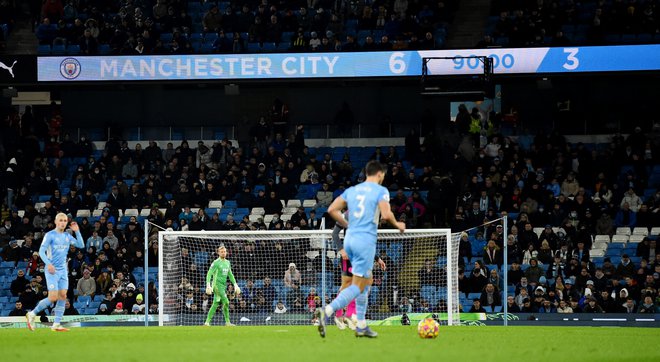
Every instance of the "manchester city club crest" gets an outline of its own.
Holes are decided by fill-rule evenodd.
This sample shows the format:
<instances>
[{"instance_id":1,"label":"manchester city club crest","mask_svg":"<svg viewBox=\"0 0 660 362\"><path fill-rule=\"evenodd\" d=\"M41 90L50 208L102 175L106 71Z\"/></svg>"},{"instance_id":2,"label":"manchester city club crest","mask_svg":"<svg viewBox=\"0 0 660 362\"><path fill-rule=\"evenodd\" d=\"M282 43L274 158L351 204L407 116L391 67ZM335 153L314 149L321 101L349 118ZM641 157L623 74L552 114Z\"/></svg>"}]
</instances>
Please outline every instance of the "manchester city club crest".
<instances>
[{"instance_id":1,"label":"manchester city club crest","mask_svg":"<svg viewBox=\"0 0 660 362\"><path fill-rule=\"evenodd\" d=\"M77 59L73 58L66 58L61 62L60 67L60 72L62 76L66 79L73 79L77 78L80 74L81 70L81 64Z\"/></svg>"}]
</instances>

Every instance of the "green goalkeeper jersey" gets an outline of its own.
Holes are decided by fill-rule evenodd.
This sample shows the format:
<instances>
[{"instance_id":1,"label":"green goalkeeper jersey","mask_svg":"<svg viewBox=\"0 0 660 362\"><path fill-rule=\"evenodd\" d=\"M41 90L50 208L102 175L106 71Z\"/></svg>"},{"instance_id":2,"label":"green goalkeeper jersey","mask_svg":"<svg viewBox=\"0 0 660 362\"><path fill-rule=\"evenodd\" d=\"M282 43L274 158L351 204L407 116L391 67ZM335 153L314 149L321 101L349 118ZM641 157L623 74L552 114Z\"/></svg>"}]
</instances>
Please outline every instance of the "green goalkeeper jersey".
<instances>
[{"instance_id":1,"label":"green goalkeeper jersey","mask_svg":"<svg viewBox=\"0 0 660 362\"><path fill-rule=\"evenodd\" d=\"M231 269L231 265L230 261L226 259L219 259L214 260L209 269L207 273L206 280L207 285L211 285L211 279L213 279L213 283L218 286L225 286L227 278L228 277L232 284L236 283L234 276ZM224 290L224 288L221 289Z\"/></svg>"}]
</instances>

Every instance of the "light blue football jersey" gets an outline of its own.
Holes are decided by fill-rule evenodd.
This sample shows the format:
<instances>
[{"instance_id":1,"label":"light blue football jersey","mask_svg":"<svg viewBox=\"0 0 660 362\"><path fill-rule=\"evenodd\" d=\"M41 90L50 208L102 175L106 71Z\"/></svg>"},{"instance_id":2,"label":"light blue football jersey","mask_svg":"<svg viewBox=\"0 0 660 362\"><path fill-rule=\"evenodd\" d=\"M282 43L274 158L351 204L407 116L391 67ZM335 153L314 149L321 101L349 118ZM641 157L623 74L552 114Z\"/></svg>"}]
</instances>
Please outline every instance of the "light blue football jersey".
<instances>
[{"instance_id":1,"label":"light blue football jersey","mask_svg":"<svg viewBox=\"0 0 660 362\"><path fill-rule=\"evenodd\" d=\"M40 248L39 253L45 264L53 264L53 265L57 271L62 271L67 269L67 257L70 245L74 245L78 248L84 248L84 243L80 232L76 232L76 239L67 231L60 233L55 229L46 233Z\"/></svg>"},{"instance_id":2,"label":"light blue football jersey","mask_svg":"<svg viewBox=\"0 0 660 362\"><path fill-rule=\"evenodd\" d=\"M389 203L389 193L386 188L376 183L370 182L365 182L349 188L340 196L347 202L349 215L348 220L349 226L346 234L346 238L359 236L360 238L368 237L368 240L375 242L380 214L378 204L381 200Z\"/></svg>"}]
</instances>

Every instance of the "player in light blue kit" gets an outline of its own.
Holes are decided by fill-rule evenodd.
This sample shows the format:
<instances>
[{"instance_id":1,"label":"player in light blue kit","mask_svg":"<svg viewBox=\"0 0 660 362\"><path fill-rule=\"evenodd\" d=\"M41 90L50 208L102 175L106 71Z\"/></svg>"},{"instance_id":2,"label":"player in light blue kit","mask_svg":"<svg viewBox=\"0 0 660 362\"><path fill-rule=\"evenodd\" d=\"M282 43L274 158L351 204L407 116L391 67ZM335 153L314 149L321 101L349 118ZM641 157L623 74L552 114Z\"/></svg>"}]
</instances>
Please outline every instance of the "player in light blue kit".
<instances>
[{"instance_id":1,"label":"player in light blue kit","mask_svg":"<svg viewBox=\"0 0 660 362\"><path fill-rule=\"evenodd\" d=\"M68 283L67 257L70 246L74 244L76 248L84 248L84 242L76 222L71 222L71 230L75 232L77 238L73 238L72 235L65 231L68 221L67 216L63 213L58 213L55 219L55 229L46 233L39 250L39 254L47 269L45 275L48 291L48 297L40 301L34 309L26 314L27 325L30 330L36 330L36 317L38 313L55 303L55 318L51 329L55 331L68 331L68 329L61 326L60 323L64 312L67 295Z\"/></svg>"},{"instance_id":2,"label":"player in light blue kit","mask_svg":"<svg viewBox=\"0 0 660 362\"><path fill-rule=\"evenodd\" d=\"M377 229L380 217L403 232L405 231L405 224L397 221L390 207L388 190L381 185L385 175L385 168L378 161L369 161L365 168L367 178L365 182L349 188L330 205L328 212L341 227L348 227L344 241L344 249L352 265L352 284L344 290L328 305L315 311L315 315L319 321L319 332L322 338L326 335L326 316L332 316L335 311L345 307L355 298L357 319L356 336L373 338L378 335L366 325L366 313L370 286L373 282L372 271L376 251ZM341 210L347 207L350 212L348 224L342 216Z\"/></svg>"}]
</instances>

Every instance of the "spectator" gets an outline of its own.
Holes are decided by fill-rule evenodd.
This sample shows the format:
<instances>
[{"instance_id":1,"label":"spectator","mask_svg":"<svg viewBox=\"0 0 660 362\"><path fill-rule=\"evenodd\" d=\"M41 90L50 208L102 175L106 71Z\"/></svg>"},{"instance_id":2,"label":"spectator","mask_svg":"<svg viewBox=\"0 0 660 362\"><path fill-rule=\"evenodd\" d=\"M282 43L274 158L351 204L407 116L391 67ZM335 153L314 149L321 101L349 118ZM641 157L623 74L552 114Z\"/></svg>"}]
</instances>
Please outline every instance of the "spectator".
<instances>
[{"instance_id":1,"label":"spectator","mask_svg":"<svg viewBox=\"0 0 660 362\"><path fill-rule=\"evenodd\" d=\"M571 171L567 176L567 177L563 182L561 186L561 194L562 194L568 197L577 195L580 186L578 182L575 178L575 174Z\"/></svg>"},{"instance_id":2,"label":"spectator","mask_svg":"<svg viewBox=\"0 0 660 362\"><path fill-rule=\"evenodd\" d=\"M538 310L538 313L557 313L558 311L556 307L552 304L550 300L544 299L541 306Z\"/></svg>"},{"instance_id":3,"label":"spectator","mask_svg":"<svg viewBox=\"0 0 660 362\"><path fill-rule=\"evenodd\" d=\"M24 308L30 310L34 308L39 300L39 296L35 292L30 284L26 284L24 291L19 295L19 300L22 304Z\"/></svg>"},{"instance_id":4,"label":"spectator","mask_svg":"<svg viewBox=\"0 0 660 362\"><path fill-rule=\"evenodd\" d=\"M540 277L544 275L544 273L543 268L542 268L538 265L538 261L534 258L532 258L530 262L530 267L525 270L524 274L530 284L534 285L538 284Z\"/></svg>"},{"instance_id":5,"label":"spectator","mask_svg":"<svg viewBox=\"0 0 660 362\"><path fill-rule=\"evenodd\" d=\"M263 279L263 286L261 289L262 295L264 299L264 302L268 305L272 305L272 304L275 299L276 291L274 287L271 283L271 279L267 277Z\"/></svg>"},{"instance_id":6,"label":"spectator","mask_svg":"<svg viewBox=\"0 0 660 362\"><path fill-rule=\"evenodd\" d=\"M493 307L502 305L502 300L500 292L497 290L496 286L491 283L488 283L481 294L480 299L480 305Z\"/></svg>"},{"instance_id":7,"label":"spectator","mask_svg":"<svg viewBox=\"0 0 660 362\"><path fill-rule=\"evenodd\" d=\"M473 302L473 304L468 313L486 313L486 311L481 305L480 299L474 299Z\"/></svg>"},{"instance_id":8,"label":"spectator","mask_svg":"<svg viewBox=\"0 0 660 362\"><path fill-rule=\"evenodd\" d=\"M118 302L117 304L116 302L115 308L111 313L111 315L121 315L126 314L126 310L124 310L123 304L122 302Z\"/></svg>"},{"instance_id":9,"label":"spectator","mask_svg":"<svg viewBox=\"0 0 660 362\"><path fill-rule=\"evenodd\" d=\"M557 313L566 314L572 314L573 312L573 310L569 304L564 300L560 300L559 302L559 306L557 309Z\"/></svg>"},{"instance_id":10,"label":"spectator","mask_svg":"<svg viewBox=\"0 0 660 362\"><path fill-rule=\"evenodd\" d=\"M587 303L584 307L583 312L586 313L604 313L604 310L599 306L596 298L592 296L587 299Z\"/></svg>"},{"instance_id":11,"label":"spectator","mask_svg":"<svg viewBox=\"0 0 660 362\"><path fill-rule=\"evenodd\" d=\"M87 268L83 272L83 276L78 281L77 286L78 296L89 296L93 298L96 292L96 281L91 277L91 273Z\"/></svg>"},{"instance_id":12,"label":"spectator","mask_svg":"<svg viewBox=\"0 0 660 362\"><path fill-rule=\"evenodd\" d=\"M284 314L287 312L287 308L286 307L283 303L282 301L278 301L275 308L274 313L277 314Z\"/></svg>"},{"instance_id":13,"label":"spectator","mask_svg":"<svg viewBox=\"0 0 660 362\"><path fill-rule=\"evenodd\" d=\"M620 264L617 266L616 271L616 275L617 275L622 278L629 277L633 277L634 273L635 273L635 269L634 265L627 254L623 254L622 257Z\"/></svg>"},{"instance_id":14,"label":"spectator","mask_svg":"<svg viewBox=\"0 0 660 362\"><path fill-rule=\"evenodd\" d=\"M25 272L21 269L19 269L16 277L11 283L10 290L13 296L16 297L20 296L23 291L24 291L26 286L28 286L30 282L25 278Z\"/></svg>"},{"instance_id":15,"label":"spectator","mask_svg":"<svg viewBox=\"0 0 660 362\"><path fill-rule=\"evenodd\" d=\"M23 309L23 305L20 301L16 301L15 304L15 308L10 312L8 316L13 317L23 317L25 316L27 312Z\"/></svg>"},{"instance_id":16,"label":"spectator","mask_svg":"<svg viewBox=\"0 0 660 362\"><path fill-rule=\"evenodd\" d=\"M103 240L103 244L108 243L111 249L116 251L118 246L119 246L119 242L118 238L114 235L114 231L113 230L109 230L107 231L107 235Z\"/></svg>"},{"instance_id":17,"label":"spectator","mask_svg":"<svg viewBox=\"0 0 660 362\"><path fill-rule=\"evenodd\" d=\"M520 308L515 302L514 296L507 296L507 312L510 313L520 313Z\"/></svg>"},{"instance_id":18,"label":"spectator","mask_svg":"<svg viewBox=\"0 0 660 362\"><path fill-rule=\"evenodd\" d=\"M329 185L326 181L322 184L322 188L316 193L317 204L316 207L328 207L333 200L334 199L333 194L333 192L329 189Z\"/></svg>"},{"instance_id":19,"label":"spectator","mask_svg":"<svg viewBox=\"0 0 660 362\"><path fill-rule=\"evenodd\" d=\"M426 260L424 267L418 271L418 275L420 282L422 286L427 285L432 285L437 286L440 282L440 272L434 264L432 260Z\"/></svg>"},{"instance_id":20,"label":"spectator","mask_svg":"<svg viewBox=\"0 0 660 362\"><path fill-rule=\"evenodd\" d=\"M620 207L624 209L624 204L628 204L630 210L634 213L638 212L642 204L641 198L637 195L636 195L633 187L629 187L622 199L620 203Z\"/></svg>"},{"instance_id":21,"label":"spectator","mask_svg":"<svg viewBox=\"0 0 660 362\"><path fill-rule=\"evenodd\" d=\"M639 306L637 311L638 313L642 313L653 314L658 313L658 309L655 305L653 301L653 299L650 295L646 295L645 297L644 295L643 303Z\"/></svg>"},{"instance_id":22,"label":"spectator","mask_svg":"<svg viewBox=\"0 0 660 362\"><path fill-rule=\"evenodd\" d=\"M469 280L470 288L470 293L480 293L486 284L488 279L487 275L488 271L485 267L481 261L476 261L475 266L470 277L470 282Z\"/></svg>"},{"instance_id":23,"label":"spectator","mask_svg":"<svg viewBox=\"0 0 660 362\"><path fill-rule=\"evenodd\" d=\"M503 258L499 247L494 240L490 240L484 250L483 254L484 262L490 265L496 265L501 266Z\"/></svg>"},{"instance_id":24,"label":"spectator","mask_svg":"<svg viewBox=\"0 0 660 362\"><path fill-rule=\"evenodd\" d=\"M621 306L621 311L624 313L628 313L628 314L632 313L636 313L636 304L633 298L629 296L625 299L625 301Z\"/></svg>"},{"instance_id":25,"label":"spectator","mask_svg":"<svg viewBox=\"0 0 660 362\"><path fill-rule=\"evenodd\" d=\"M78 315L80 314L78 310L72 306L69 299L66 299L65 306L64 315Z\"/></svg>"},{"instance_id":26,"label":"spectator","mask_svg":"<svg viewBox=\"0 0 660 362\"><path fill-rule=\"evenodd\" d=\"M402 297L400 301L399 308L399 312L404 313L412 313L412 306L411 301L407 298L406 297Z\"/></svg>"},{"instance_id":27,"label":"spectator","mask_svg":"<svg viewBox=\"0 0 660 362\"><path fill-rule=\"evenodd\" d=\"M86 247L88 249L92 247L93 247L97 250L101 250L103 243L103 238L100 237L98 231L93 229L92 233L92 237L91 235L87 240Z\"/></svg>"},{"instance_id":28,"label":"spectator","mask_svg":"<svg viewBox=\"0 0 660 362\"><path fill-rule=\"evenodd\" d=\"M511 268L507 271L508 275L508 281L510 285L518 285L524 277L523 271L520 268L520 264L514 260L511 265Z\"/></svg>"},{"instance_id":29,"label":"spectator","mask_svg":"<svg viewBox=\"0 0 660 362\"><path fill-rule=\"evenodd\" d=\"M617 213L614 222L614 226L619 227L628 227L633 228L636 224L636 213L630 209L630 205L626 202L624 202L621 207L621 208Z\"/></svg>"},{"instance_id":30,"label":"spectator","mask_svg":"<svg viewBox=\"0 0 660 362\"><path fill-rule=\"evenodd\" d=\"M290 263L287 270L285 271L284 278L284 286L293 290L297 290L301 284L301 273L296 267L295 263Z\"/></svg>"}]
</instances>

